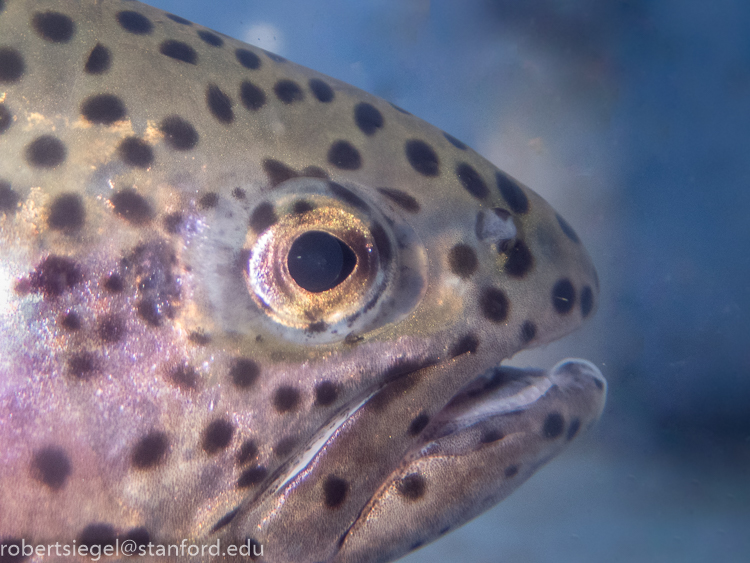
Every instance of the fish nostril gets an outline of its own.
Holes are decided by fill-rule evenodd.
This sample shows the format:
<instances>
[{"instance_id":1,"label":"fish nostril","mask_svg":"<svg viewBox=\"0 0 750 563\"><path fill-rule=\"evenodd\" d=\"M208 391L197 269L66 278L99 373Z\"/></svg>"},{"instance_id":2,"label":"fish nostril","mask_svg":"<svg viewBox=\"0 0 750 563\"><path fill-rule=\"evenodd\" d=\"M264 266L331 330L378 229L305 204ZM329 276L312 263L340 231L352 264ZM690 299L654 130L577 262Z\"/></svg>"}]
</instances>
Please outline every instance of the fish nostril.
<instances>
[{"instance_id":1,"label":"fish nostril","mask_svg":"<svg viewBox=\"0 0 750 563\"><path fill-rule=\"evenodd\" d=\"M347 245L334 236L322 231L310 231L297 238L291 246L287 261L289 272L293 280L302 288L313 293L318 293L329 290L337 286L351 274L357 262L356 255Z\"/></svg>"}]
</instances>

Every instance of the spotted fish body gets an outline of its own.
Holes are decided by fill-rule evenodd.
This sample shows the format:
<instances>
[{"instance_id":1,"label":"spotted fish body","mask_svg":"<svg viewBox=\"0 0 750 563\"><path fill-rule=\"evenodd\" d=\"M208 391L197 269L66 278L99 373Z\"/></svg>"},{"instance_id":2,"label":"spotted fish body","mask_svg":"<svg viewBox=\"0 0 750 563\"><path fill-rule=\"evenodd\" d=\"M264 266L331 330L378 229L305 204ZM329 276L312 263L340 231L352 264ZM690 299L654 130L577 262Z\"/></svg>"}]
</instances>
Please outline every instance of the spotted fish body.
<instances>
[{"instance_id":1,"label":"spotted fish body","mask_svg":"<svg viewBox=\"0 0 750 563\"><path fill-rule=\"evenodd\" d=\"M459 525L503 498L601 414L607 385L593 364L571 359L546 372L498 367L501 361L524 348L551 342L572 330L595 311L599 292L595 269L575 232L544 200L450 136L377 97L138 2L0 0L0 545L62 543L97 546L132 540L139 546L181 543L261 545L268 561L389 561Z\"/></svg>"}]
</instances>

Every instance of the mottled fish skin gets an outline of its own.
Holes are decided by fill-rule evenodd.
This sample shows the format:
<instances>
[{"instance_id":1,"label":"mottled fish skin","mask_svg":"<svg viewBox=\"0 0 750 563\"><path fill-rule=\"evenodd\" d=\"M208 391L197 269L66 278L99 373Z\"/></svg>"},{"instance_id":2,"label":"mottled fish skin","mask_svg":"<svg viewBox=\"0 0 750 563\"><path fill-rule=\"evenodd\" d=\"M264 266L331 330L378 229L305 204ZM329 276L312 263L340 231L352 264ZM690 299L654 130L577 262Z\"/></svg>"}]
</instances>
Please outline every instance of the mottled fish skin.
<instances>
[{"instance_id":1,"label":"mottled fish skin","mask_svg":"<svg viewBox=\"0 0 750 563\"><path fill-rule=\"evenodd\" d=\"M544 200L451 136L379 98L172 15L133 1L0 0L0 544L61 542L100 545L131 539L159 544L257 541L270 561L365 561L390 559L458 525L505 496L602 412L606 386L596 368L580 360L559 365L548 373L524 372L495 384L496 393L476 393L514 352L555 340L578 327L597 308L599 288L595 270L575 231ZM344 264L325 280L304 281L306 254L331 243ZM468 426L457 405L469 395L473 410L487 414ZM476 445L476 435L494 424L505 428L503 437ZM532 398L508 415L508 402L520 389ZM327 233L303 250L293 244L308 232ZM478 467L475 488L454 476ZM301 256L302 274L292 273L292 256ZM457 448L455 455L439 457L440 448ZM556 382L540 394L538 381ZM381 552L386 537L394 538L389 551Z\"/></svg>"}]
</instances>

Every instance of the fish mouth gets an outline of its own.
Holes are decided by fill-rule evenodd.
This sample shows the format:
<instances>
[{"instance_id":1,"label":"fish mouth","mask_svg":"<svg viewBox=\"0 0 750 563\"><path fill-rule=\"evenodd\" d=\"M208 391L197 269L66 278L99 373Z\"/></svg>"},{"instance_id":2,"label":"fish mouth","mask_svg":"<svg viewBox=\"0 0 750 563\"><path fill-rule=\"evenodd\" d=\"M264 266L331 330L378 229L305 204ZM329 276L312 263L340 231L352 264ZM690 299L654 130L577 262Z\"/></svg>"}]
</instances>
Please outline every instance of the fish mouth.
<instances>
[{"instance_id":1,"label":"fish mouth","mask_svg":"<svg viewBox=\"0 0 750 563\"><path fill-rule=\"evenodd\" d=\"M412 505L392 498L415 496L445 483L456 489L449 501L429 500L441 528L425 532L437 538L447 522L455 525L455 514L460 514L461 523L488 508L509 494L556 454L581 430L588 428L600 416L606 395L606 382L594 365L582 360L564 360L549 370L495 366L479 370L481 363L475 355L467 351L449 358L404 359L394 363L385 374L381 383L341 409L307 444L306 449L279 469L261 492L217 521L212 533L226 528L227 537L237 541L249 537L270 545L293 544L302 525L308 545L331 546L333 550L315 560L357 560L352 554L372 547L374 537L387 544L384 530L393 537L400 538L404 532L392 528L391 519L377 519L383 508L411 514ZM321 520L320 498L328 482L337 485L328 501L336 510ZM470 491L457 476L483 475ZM394 556L409 546L393 542ZM297 560L292 547L287 560ZM451 512L451 502L457 502L456 513ZM332 538L331 528L339 530Z\"/></svg>"}]
</instances>

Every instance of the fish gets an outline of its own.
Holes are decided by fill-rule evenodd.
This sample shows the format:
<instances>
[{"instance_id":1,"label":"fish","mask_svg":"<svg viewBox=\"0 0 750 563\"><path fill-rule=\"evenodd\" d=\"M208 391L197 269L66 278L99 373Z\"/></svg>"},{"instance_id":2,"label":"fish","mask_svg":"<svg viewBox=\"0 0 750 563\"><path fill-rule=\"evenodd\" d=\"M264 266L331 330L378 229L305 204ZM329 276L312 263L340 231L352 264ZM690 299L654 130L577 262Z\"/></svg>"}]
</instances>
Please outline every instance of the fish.
<instances>
[{"instance_id":1,"label":"fish","mask_svg":"<svg viewBox=\"0 0 750 563\"><path fill-rule=\"evenodd\" d=\"M594 264L572 226L537 194L450 135L380 98L209 29L132 0L0 0L0 556L35 561L138 557L179 561L391 561L443 535L505 498L600 417L606 400L606 381L597 366L583 359L566 359L549 369L516 369L501 363L517 352L557 340L593 316L601 292Z\"/></svg>"}]
</instances>

